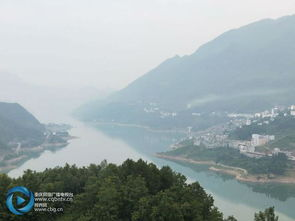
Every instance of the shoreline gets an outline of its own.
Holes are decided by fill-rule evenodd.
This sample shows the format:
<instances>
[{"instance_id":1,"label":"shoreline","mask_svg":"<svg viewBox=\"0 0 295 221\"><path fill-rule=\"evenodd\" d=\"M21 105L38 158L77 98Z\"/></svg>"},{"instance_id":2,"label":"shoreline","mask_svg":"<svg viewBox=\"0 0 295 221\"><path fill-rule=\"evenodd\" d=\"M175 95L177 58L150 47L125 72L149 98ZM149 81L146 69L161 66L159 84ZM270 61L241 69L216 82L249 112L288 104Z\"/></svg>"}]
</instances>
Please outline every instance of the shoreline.
<instances>
[{"instance_id":1,"label":"shoreline","mask_svg":"<svg viewBox=\"0 0 295 221\"><path fill-rule=\"evenodd\" d=\"M154 155L159 158L170 160L179 161L193 164L202 165L206 165L210 166L208 169L217 173L220 173L232 176L237 180L242 182L255 183L270 183L291 184L295 184L295 177L281 176L277 176L273 178L268 178L267 174L263 174L257 175L249 174L248 171L242 168L234 167L229 166L221 164L217 164L213 161L202 161L194 160L189 158L176 156L171 156L158 153Z\"/></svg>"},{"instance_id":2,"label":"shoreline","mask_svg":"<svg viewBox=\"0 0 295 221\"><path fill-rule=\"evenodd\" d=\"M183 133L183 134L187 133L187 130L183 129L158 129L151 127L142 125L134 124L121 123L111 122L89 122L90 125L110 125L124 127L130 127L144 129L151 132L162 133Z\"/></svg>"},{"instance_id":3,"label":"shoreline","mask_svg":"<svg viewBox=\"0 0 295 221\"><path fill-rule=\"evenodd\" d=\"M4 166L0 166L0 174L6 174L10 172L12 170L20 166L27 161L43 153L44 151L49 150L55 150L60 149L65 147L70 143L67 141L78 138L74 136L68 136L70 137L66 137L66 141L63 143L44 143L38 146L33 147L29 148L25 148L25 151L21 154L8 160L4 161L6 163Z\"/></svg>"}]
</instances>

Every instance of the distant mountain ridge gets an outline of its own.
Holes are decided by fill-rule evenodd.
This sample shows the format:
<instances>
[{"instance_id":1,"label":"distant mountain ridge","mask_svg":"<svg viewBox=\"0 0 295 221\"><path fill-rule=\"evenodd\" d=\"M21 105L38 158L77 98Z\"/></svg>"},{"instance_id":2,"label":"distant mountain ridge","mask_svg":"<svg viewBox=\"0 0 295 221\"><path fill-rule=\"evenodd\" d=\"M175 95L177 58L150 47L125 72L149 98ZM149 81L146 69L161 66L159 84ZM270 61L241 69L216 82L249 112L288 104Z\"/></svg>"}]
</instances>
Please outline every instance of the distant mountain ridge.
<instances>
[{"instance_id":1,"label":"distant mountain ridge","mask_svg":"<svg viewBox=\"0 0 295 221\"><path fill-rule=\"evenodd\" d=\"M295 16L287 16L275 20L267 19L260 21L226 32L215 39L202 46L192 55L182 57L176 56L167 60L155 68L103 102L94 104L95 108L84 110L84 117L91 119L99 119L120 121L127 118L128 122L132 122L132 114L136 118L143 116L143 109L153 102L163 111L177 111L206 112L219 111L248 112L259 111L277 105L286 105L294 103L295 86Z\"/></svg>"},{"instance_id":2,"label":"distant mountain ridge","mask_svg":"<svg viewBox=\"0 0 295 221\"><path fill-rule=\"evenodd\" d=\"M71 114L72 111L81 105L81 103L86 102L94 97L102 97L107 95L111 91L107 90L100 90L95 88L89 87L77 88L71 87L47 86L43 85L43 86L27 82L23 79L12 73L4 72L0 69L0 101L4 102L15 103L15 102L19 103L28 110L37 118L46 123L53 122L64 122L64 118Z\"/></svg>"}]
</instances>

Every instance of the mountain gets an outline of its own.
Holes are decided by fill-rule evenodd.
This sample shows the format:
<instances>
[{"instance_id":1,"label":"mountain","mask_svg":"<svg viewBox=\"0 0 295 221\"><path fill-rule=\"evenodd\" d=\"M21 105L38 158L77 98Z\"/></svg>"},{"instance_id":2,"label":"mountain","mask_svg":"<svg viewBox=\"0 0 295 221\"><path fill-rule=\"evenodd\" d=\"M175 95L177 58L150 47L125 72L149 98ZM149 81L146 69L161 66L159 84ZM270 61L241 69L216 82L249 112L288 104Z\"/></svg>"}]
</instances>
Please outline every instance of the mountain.
<instances>
[{"instance_id":1,"label":"mountain","mask_svg":"<svg viewBox=\"0 0 295 221\"><path fill-rule=\"evenodd\" d=\"M121 121L139 123L139 119L148 116L144 112L144 108L155 106L163 112L213 112L224 111L251 112L265 109L277 105L285 105L294 103L295 81L295 16L287 16L275 20L267 19L260 21L226 32L215 39L202 46L192 55L180 57L176 56L167 60L123 89L99 104L92 104L96 108L84 110L84 117L90 119Z\"/></svg>"},{"instance_id":2,"label":"mountain","mask_svg":"<svg viewBox=\"0 0 295 221\"><path fill-rule=\"evenodd\" d=\"M75 87L64 88L56 86L42 86L29 83L25 81L20 77L11 73L5 72L0 70L0 100L11 103L20 103L35 116L43 122L65 122L65 118L69 116L73 110L77 108L84 102L86 102L94 97L101 97L106 96L109 92L109 90L100 90L92 87L88 87L74 88Z\"/></svg>"},{"instance_id":3,"label":"mountain","mask_svg":"<svg viewBox=\"0 0 295 221\"><path fill-rule=\"evenodd\" d=\"M0 102L0 149L6 148L10 142L15 142L13 143L19 142L24 143L28 145L37 144L41 143L44 138L44 134L45 130L44 126L31 114L21 106L15 103L6 103Z\"/></svg>"}]
</instances>

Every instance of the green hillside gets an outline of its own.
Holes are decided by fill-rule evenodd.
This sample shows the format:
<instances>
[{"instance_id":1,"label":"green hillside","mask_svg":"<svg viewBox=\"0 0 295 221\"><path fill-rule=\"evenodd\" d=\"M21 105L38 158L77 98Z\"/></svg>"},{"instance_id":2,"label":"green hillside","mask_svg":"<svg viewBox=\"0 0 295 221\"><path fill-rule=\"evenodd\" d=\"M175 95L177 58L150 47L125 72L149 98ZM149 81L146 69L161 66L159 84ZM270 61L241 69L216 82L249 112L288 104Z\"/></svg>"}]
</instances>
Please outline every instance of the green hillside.
<instances>
[{"instance_id":1,"label":"green hillside","mask_svg":"<svg viewBox=\"0 0 295 221\"><path fill-rule=\"evenodd\" d=\"M117 94L119 101L136 102L136 101L149 102L155 102L166 108L177 109L185 109L189 104L197 109L204 110L229 109L245 110L259 109L271 104L282 103L293 101L292 93L294 92L293 84L295 81L295 65L294 61L295 51L295 16L290 16L275 20L263 20L225 33L208 43L202 46L193 54L189 56L179 57L177 56L166 61L158 67L132 83ZM236 107L231 107L233 104L240 104ZM263 101L261 104L257 101Z\"/></svg>"},{"instance_id":2,"label":"green hillside","mask_svg":"<svg viewBox=\"0 0 295 221\"><path fill-rule=\"evenodd\" d=\"M13 180L6 175L0 175L0 182L1 186L0 197L0 212L2 220L45 221L71 221L75 220L80 221L238 221L232 217L225 218L221 212L214 205L214 199L202 188L198 182L188 184L184 176L173 171L167 166L163 167L159 169L155 164L147 163L142 160L135 161L131 160L127 160L121 165L108 164L104 161L99 165L91 165L88 167L79 168L67 165L61 168L48 169L43 172L26 171L22 177ZM73 193L73 202L46 201L49 208L62 208L64 212L35 212L33 207L31 212L22 216L16 216L9 212L5 204L6 194L9 189L16 186L24 186L35 192L46 192ZM261 219L267 216L274 215L274 210L271 208L263 212L255 214L255 221L262 221L270 219Z\"/></svg>"},{"instance_id":3,"label":"green hillside","mask_svg":"<svg viewBox=\"0 0 295 221\"><path fill-rule=\"evenodd\" d=\"M44 126L31 114L21 106L18 104L10 103L6 103L0 102L0 148L2 149L6 147L9 142L21 142L27 145L34 145L38 144L42 142L44 138L43 134L45 130Z\"/></svg>"},{"instance_id":4,"label":"green hillside","mask_svg":"<svg viewBox=\"0 0 295 221\"><path fill-rule=\"evenodd\" d=\"M267 174L284 175L287 171L287 169L293 168L293 165L287 161L287 157L283 154L280 154L276 156L268 157L264 157L257 159L248 157L240 153L240 151L229 147L223 147L213 148L209 149L204 146L186 145L186 146L170 151L163 153L166 155L183 157L189 159L200 161L211 161L216 163L220 163L224 165L246 169L250 174Z\"/></svg>"},{"instance_id":5,"label":"green hillside","mask_svg":"<svg viewBox=\"0 0 295 221\"><path fill-rule=\"evenodd\" d=\"M295 16L287 16L276 20L268 19L256 22L243 27L226 32L210 42L202 46L192 55L180 57L176 56L164 62L160 65L135 81L122 90L114 94L104 101L96 102L80 111L85 119L111 120L120 122L125 121L136 123L143 118L152 118L155 122L161 118L157 115L153 116L144 112L144 108L149 107L152 102L162 111L173 112L199 112L226 111L247 112L258 111L278 105L285 105L294 103L295 67Z\"/></svg>"},{"instance_id":6,"label":"green hillside","mask_svg":"<svg viewBox=\"0 0 295 221\"><path fill-rule=\"evenodd\" d=\"M282 113L272 121L269 119L262 119L250 125L245 125L240 128L236 128L235 130L229 132L230 139L241 140L251 140L252 134L275 135L275 140L264 146L258 147L257 146L257 150L262 151L262 152L270 149L279 148L282 150L295 151L295 117L291 115L284 116L284 113ZM268 123L264 123L266 120Z\"/></svg>"},{"instance_id":7,"label":"green hillside","mask_svg":"<svg viewBox=\"0 0 295 221\"><path fill-rule=\"evenodd\" d=\"M230 137L234 139L241 140L251 140L252 133L253 134L254 134L274 135L279 138L280 137L284 137L290 135L295 135L295 117L290 115L286 116L282 116L284 115L282 114L276 118L272 121L269 120L271 119L262 119L250 125L245 125L230 132ZM266 121L270 122L268 123L262 123Z\"/></svg>"},{"instance_id":8,"label":"green hillside","mask_svg":"<svg viewBox=\"0 0 295 221\"><path fill-rule=\"evenodd\" d=\"M268 145L270 147L273 149L276 148L280 148L281 150L294 151L295 149L295 133L291 135L288 135L273 142Z\"/></svg>"}]
</instances>

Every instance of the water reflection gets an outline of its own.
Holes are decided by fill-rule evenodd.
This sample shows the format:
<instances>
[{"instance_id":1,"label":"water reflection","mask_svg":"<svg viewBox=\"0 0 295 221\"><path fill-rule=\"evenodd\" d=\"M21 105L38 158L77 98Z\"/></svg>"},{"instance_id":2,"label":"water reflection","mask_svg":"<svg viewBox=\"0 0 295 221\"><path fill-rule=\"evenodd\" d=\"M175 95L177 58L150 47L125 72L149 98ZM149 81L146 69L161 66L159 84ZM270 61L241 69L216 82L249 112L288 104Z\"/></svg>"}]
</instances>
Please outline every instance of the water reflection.
<instances>
[{"instance_id":1,"label":"water reflection","mask_svg":"<svg viewBox=\"0 0 295 221\"><path fill-rule=\"evenodd\" d=\"M183 134L171 133L160 133L148 131L144 129L134 128L129 128L107 125L96 125L96 128L112 138L121 139L130 146L134 148L142 155L146 156L158 165L169 165L175 170L184 174L192 181L198 181L206 190L214 195L217 206L223 207L225 201L230 202L231 206L235 205L235 208L225 208L227 214L238 214L235 210L238 206L244 205L248 208L241 212L240 210L238 216L247 217L242 220L252 220L254 212L274 205L276 209L280 214L281 220L295 220L295 211L293 208L295 204L295 185L277 184L265 184L243 183L232 178L232 176L220 174L210 171L208 171L208 167L204 165L197 165L186 163L182 163L169 161L155 158L153 153L166 151L172 143L184 136ZM251 215L243 212L252 210ZM191 170L183 169L185 168L189 168Z\"/></svg>"},{"instance_id":2,"label":"water reflection","mask_svg":"<svg viewBox=\"0 0 295 221\"><path fill-rule=\"evenodd\" d=\"M253 213L271 206L275 206L281 221L295 221L295 211L292 206L295 205L294 191L293 187L287 187L280 185L258 185L241 183L228 176L215 173L207 170L207 167L203 165L196 165L174 162L161 159L154 157L154 153L166 151L172 143L182 138L185 134L173 133L162 133L150 131L141 128L121 127L110 125L97 125L90 127L78 122L68 122L74 126L70 134L79 138L72 140L68 146L55 152L46 151L36 158L28 161L18 168L10 172L9 175L15 177L20 176L26 168L41 171L47 168L62 166L66 163L81 166L87 166L92 163L98 164L105 159L109 162L120 164L128 158L136 160L140 158L153 162L159 166L168 165L174 170L183 174L187 177L189 181L197 181L214 197L216 206L227 215L234 215L240 221L246 221L253 220Z\"/></svg>"}]
</instances>

